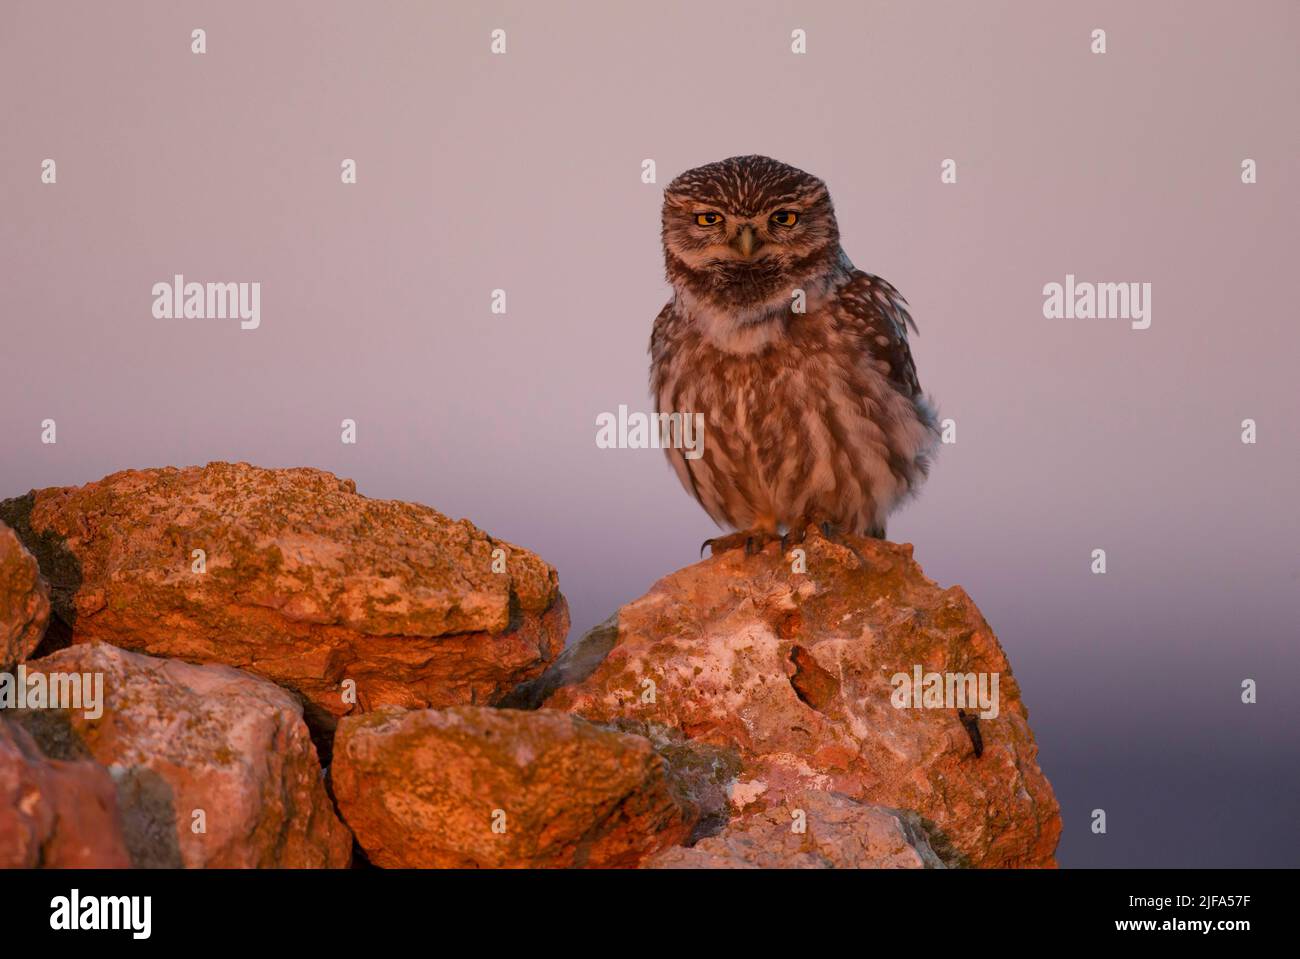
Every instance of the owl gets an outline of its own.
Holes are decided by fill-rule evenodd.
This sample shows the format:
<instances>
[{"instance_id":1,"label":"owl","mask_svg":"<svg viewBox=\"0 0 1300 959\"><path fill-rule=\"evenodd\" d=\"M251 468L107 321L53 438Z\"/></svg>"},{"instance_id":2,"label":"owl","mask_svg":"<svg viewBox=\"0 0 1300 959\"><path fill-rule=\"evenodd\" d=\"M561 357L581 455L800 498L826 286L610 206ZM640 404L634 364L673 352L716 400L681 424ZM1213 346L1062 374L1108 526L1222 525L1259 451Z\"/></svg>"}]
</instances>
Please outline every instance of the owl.
<instances>
[{"instance_id":1,"label":"owl","mask_svg":"<svg viewBox=\"0 0 1300 959\"><path fill-rule=\"evenodd\" d=\"M856 269L841 248L833 203L823 180L764 155L734 157L686 171L667 185L661 225L666 272L674 294L655 321L651 341L651 389L661 424L673 413L703 418L702 450L665 443L668 459L684 487L718 525L737 532L707 541L713 552L739 547L753 553L774 539L801 539L809 529L835 539L846 533L884 538L888 514L917 489L926 477L939 435L933 406L921 392L906 334L914 325L902 296L886 281Z\"/></svg>"}]
</instances>

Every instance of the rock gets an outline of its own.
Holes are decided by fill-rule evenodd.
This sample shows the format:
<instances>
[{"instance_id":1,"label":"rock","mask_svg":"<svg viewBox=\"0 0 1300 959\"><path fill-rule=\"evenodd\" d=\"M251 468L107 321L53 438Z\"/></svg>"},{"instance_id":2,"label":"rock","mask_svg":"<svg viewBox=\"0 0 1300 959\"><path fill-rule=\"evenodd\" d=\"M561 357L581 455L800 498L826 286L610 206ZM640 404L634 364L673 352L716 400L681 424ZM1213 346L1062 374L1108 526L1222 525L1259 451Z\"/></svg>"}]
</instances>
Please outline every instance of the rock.
<instances>
[{"instance_id":1,"label":"rock","mask_svg":"<svg viewBox=\"0 0 1300 959\"><path fill-rule=\"evenodd\" d=\"M125 868L131 865L121 826L113 782L106 770L94 762L53 760L46 758L26 731L18 725L0 718L0 868Z\"/></svg>"},{"instance_id":2,"label":"rock","mask_svg":"<svg viewBox=\"0 0 1300 959\"><path fill-rule=\"evenodd\" d=\"M487 535L465 520L454 522L428 506L360 497L353 483L314 469L261 469L245 464L212 463L203 468L127 470L79 488L50 488L0 503L0 517L13 525L54 585L54 613L71 627L73 643L98 640L148 654L247 668L304 696L312 724L329 730L340 715L387 705L414 707L493 702L524 680L538 675L563 647L569 618L554 569L533 554ZM355 680L355 702L349 700L345 680ZM494 560L504 562L504 572L494 572ZM206 572L197 572L200 549Z\"/></svg>"},{"instance_id":3,"label":"rock","mask_svg":"<svg viewBox=\"0 0 1300 959\"><path fill-rule=\"evenodd\" d=\"M679 730L639 720L621 718L611 722L605 727L647 739L664 762L668 773L678 790L700 813L687 845L701 837L715 834L723 828L732 817L731 790L741 770L740 757L734 748L717 746L689 739Z\"/></svg>"},{"instance_id":4,"label":"rock","mask_svg":"<svg viewBox=\"0 0 1300 959\"><path fill-rule=\"evenodd\" d=\"M386 867L626 867L687 838L698 814L646 738L604 729L566 714L549 711L527 712L476 707L453 707L440 710L405 711L390 709L344 719L339 725L330 777L339 809L372 863Z\"/></svg>"},{"instance_id":5,"label":"rock","mask_svg":"<svg viewBox=\"0 0 1300 959\"><path fill-rule=\"evenodd\" d=\"M663 851L641 865L645 868L945 868L942 860L933 852L917 814L863 804L834 793L810 790L788 797L785 805L737 818L721 835L704 839L691 848L677 847ZM795 831L798 812L802 812L803 831Z\"/></svg>"},{"instance_id":6,"label":"rock","mask_svg":"<svg viewBox=\"0 0 1300 959\"><path fill-rule=\"evenodd\" d=\"M57 675L82 674L80 708L64 699L57 708L15 710L11 712L50 757L67 760L92 759L109 768L115 782L125 838L134 865L145 867L347 867L351 856L351 836L335 815L298 702L289 693L262 679L229 667L191 664L130 653L102 643L73 646L26 665L29 690L38 675L52 688Z\"/></svg>"},{"instance_id":7,"label":"rock","mask_svg":"<svg viewBox=\"0 0 1300 959\"><path fill-rule=\"evenodd\" d=\"M40 576L36 560L24 547L12 529L0 521L0 672L7 672L34 652L44 635L50 611L49 595Z\"/></svg>"},{"instance_id":8,"label":"rock","mask_svg":"<svg viewBox=\"0 0 1300 959\"><path fill-rule=\"evenodd\" d=\"M567 651L562 664L573 675L543 678L530 688L547 690L546 705L602 723L631 718L678 730L691 740L737 749L743 769L729 792L737 810L761 798L770 807L810 788L838 792L860 802L919 812L937 850L949 865L989 867L1051 866L1061 826L1057 802L1036 761L1037 750L1015 678L994 634L970 598L958 586L942 590L924 576L907 545L852 538L852 550L812 535L804 544L808 573L796 573L775 544L754 557L735 550L671 574L618 613L617 621L591 640L609 651L594 669L584 650ZM924 672L982 674L988 691L998 678L999 713L979 720L974 708L896 708L894 675L913 676L916 665Z\"/></svg>"}]
</instances>

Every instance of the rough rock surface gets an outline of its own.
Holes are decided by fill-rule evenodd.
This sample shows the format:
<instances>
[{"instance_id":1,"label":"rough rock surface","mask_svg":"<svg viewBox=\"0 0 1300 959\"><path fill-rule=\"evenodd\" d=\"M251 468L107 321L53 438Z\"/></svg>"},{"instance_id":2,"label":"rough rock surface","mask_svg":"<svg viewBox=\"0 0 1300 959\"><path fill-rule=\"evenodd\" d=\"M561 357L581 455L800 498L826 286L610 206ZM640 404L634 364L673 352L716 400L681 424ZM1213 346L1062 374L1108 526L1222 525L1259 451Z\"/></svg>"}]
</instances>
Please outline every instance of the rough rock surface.
<instances>
[{"instance_id":1,"label":"rough rock surface","mask_svg":"<svg viewBox=\"0 0 1300 959\"><path fill-rule=\"evenodd\" d=\"M441 710L385 710L341 721L330 776L339 808L372 863L387 867L633 867L653 852L687 839L698 814L647 739L594 726L570 715L548 711L528 712L477 707L453 707Z\"/></svg>"},{"instance_id":2,"label":"rough rock surface","mask_svg":"<svg viewBox=\"0 0 1300 959\"><path fill-rule=\"evenodd\" d=\"M88 761L64 761L48 759L22 727L0 717L0 868L72 867L125 868L131 865L121 826L113 782L105 768Z\"/></svg>"},{"instance_id":3,"label":"rough rock surface","mask_svg":"<svg viewBox=\"0 0 1300 959\"><path fill-rule=\"evenodd\" d=\"M677 847L663 851L641 865L645 868L945 868L932 849L916 814L864 804L834 793L809 790L787 797L786 804L736 819L721 835L704 839L691 848Z\"/></svg>"},{"instance_id":4,"label":"rough rock surface","mask_svg":"<svg viewBox=\"0 0 1300 959\"><path fill-rule=\"evenodd\" d=\"M15 663L21 662L34 652L44 634L50 611L49 596L35 560L8 526L0 521L0 672L10 671Z\"/></svg>"},{"instance_id":5,"label":"rough rock surface","mask_svg":"<svg viewBox=\"0 0 1300 959\"><path fill-rule=\"evenodd\" d=\"M774 544L753 557L733 550L663 578L644 597L620 609L615 623L594 631L591 641L608 652L602 658L578 647L565 653L551 674L515 694L522 702L545 697L546 705L604 723L630 718L676 729L694 740L737 749L744 768L731 788L732 805L740 809L760 799L768 807L810 787L837 792L866 803L919 812L935 848L949 865L989 867L1051 866L1061 827L1058 804L1036 761L1037 750L1015 678L995 636L970 598L958 586L943 590L924 576L907 545L853 538L853 550L813 535L805 543L807 573L792 572L792 560ZM997 718L959 717L957 708L895 708L891 678L918 665L926 672L998 674L1000 703ZM982 756L975 756L975 737L982 741Z\"/></svg>"},{"instance_id":6,"label":"rough rock surface","mask_svg":"<svg viewBox=\"0 0 1300 959\"><path fill-rule=\"evenodd\" d=\"M529 551L492 538L465 520L455 522L425 505L363 498L351 482L314 469L263 469L244 464L212 463L204 467L127 470L79 488L49 488L0 503L0 516L18 531L53 588L55 614L71 627L73 642L100 640L150 654L247 668L301 694L309 702L309 720L328 730L341 715L389 704L411 707L493 702L516 684L540 673L563 647L569 618L554 569ZM204 551L206 572L196 572L195 549ZM349 701L348 679L355 681L355 702Z\"/></svg>"},{"instance_id":7,"label":"rough rock surface","mask_svg":"<svg viewBox=\"0 0 1300 959\"><path fill-rule=\"evenodd\" d=\"M607 728L647 739L664 762L677 789L700 813L688 843L700 837L715 834L725 826L732 816L731 789L742 767L737 750L687 739L681 731L642 721L623 718L610 722Z\"/></svg>"},{"instance_id":8,"label":"rough rock surface","mask_svg":"<svg viewBox=\"0 0 1300 959\"><path fill-rule=\"evenodd\" d=\"M29 687L33 674L102 674L102 715L96 718L83 691L82 708L15 710L10 714L30 732L47 756L68 760L92 759L109 768L115 782L125 838L136 867L347 867L351 856L351 837L334 812L298 702L289 693L260 678L225 666L195 665L130 653L107 644L76 645L27 664ZM197 809L203 812L205 831L195 831Z\"/></svg>"}]
</instances>

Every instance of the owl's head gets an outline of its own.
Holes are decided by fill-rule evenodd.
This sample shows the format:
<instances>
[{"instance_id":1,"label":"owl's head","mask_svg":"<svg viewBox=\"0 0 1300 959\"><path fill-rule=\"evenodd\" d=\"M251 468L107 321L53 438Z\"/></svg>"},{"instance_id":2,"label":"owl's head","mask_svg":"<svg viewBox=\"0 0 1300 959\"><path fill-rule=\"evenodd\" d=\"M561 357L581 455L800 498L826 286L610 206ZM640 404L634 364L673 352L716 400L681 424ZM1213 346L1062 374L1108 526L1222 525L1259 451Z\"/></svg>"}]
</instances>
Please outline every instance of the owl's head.
<instances>
[{"instance_id":1,"label":"owl's head","mask_svg":"<svg viewBox=\"0 0 1300 959\"><path fill-rule=\"evenodd\" d=\"M679 292L716 310L730 310L756 317L789 307L793 289L810 287L833 272L839 259L839 232L830 196L822 179L763 155L736 156L689 170L676 177L665 190L662 218L662 234L668 279Z\"/></svg>"}]
</instances>

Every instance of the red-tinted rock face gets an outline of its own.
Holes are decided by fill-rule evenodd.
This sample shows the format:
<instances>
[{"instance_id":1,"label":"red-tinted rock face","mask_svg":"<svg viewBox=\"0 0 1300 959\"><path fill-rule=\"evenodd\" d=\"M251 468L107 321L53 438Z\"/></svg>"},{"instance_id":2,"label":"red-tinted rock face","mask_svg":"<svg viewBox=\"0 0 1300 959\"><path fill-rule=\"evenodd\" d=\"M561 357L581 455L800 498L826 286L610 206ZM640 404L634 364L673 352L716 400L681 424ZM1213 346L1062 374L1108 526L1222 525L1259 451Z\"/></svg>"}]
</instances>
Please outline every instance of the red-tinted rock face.
<instances>
[{"instance_id":1,"label":"red-tinted rock face","mask_svg":"<svg viewBox=\"0 0 1300 959\"><path fill-rule=\"evenodd\" d=\"M201 468L124 471L79 488L51 488L0 504L0 518L9 521L39 559L55 590L55 613L71 626L73 642L99 640L140 652L249 669L301 694L309 704L309 718L329 729L339 716L388 704L410 707L492 702L518 683L540 673L562 648L569 623L555 571L536 556L425 506L360 497L351 482L311 469L267 470L243 464L213 463Z\"/></svg>"},{"instance_id":2,"label":"red-tinted rock face","mask_svg":"<svg viewBox=\"0 0 1300 959\"><path fill-rule=\"evenodd\" d=\"M698 813L646 738L600 728L563 713L455 707L441 710L382 711L340 722L331 771L333 790L343 816L373 863L388 867L632 867L657 850L686 839Z\"/></svg>"},{"instance_id":3,"label":"red-tinted rock face","mask_svg":"<svg viewBox=\"0 0 1300 959\"><path fill-rule=\"evenodd\" d=\"M50 611L48 592L40 577L36 561L8 526L0 521L0 671L7 671L33 653L44 634Z\"/></svg>"},{"instance_id":4,"label":"red-tinted rock face","mask_svg":"<svg viewBox=\"0 0 1300 959\"><path fill-rule=\"evenodd\" d=\"M83 678L80 708L21 709L10 714L34 736L47 756L90 759L112 769L125 839L135 865L150 867L347 867L351 856L351 836L335 814L298 702L284 690L258 677L224 666L191 664L129 653L109 645L75 645L26 665L28 677L39 674L54 688L53 677L78 674Z\"/></svg>"},{"instance_id":5,"label":"red-tinted rock face","mask_svg":"<svg viewBox=\"0 0 1300 959\"><path fill-rule=\"evenodd\" d=\"M125 868L131 864L121 825L114 784L107 770L91 761L60 761L47 758L21 726L0 717L0 868Z\"/></svg>"},{"instance_id":6,"label":"red-tinted rock face","mask_svg":"<svg viewBox=\"0 0 1300 959\"><path fill-rule=\"evenodd\" d=\"M733 551L667 576L591 637L608 655L585 655L581 644L565 654L553 670L515 698L545 698L545 704L601 723L630 718L678 730L690 739L737 750L743 768L730 790L735 809L770 807L811 788L838 792L858 801L920 813L938 851L951 864L979 866L1051 866L1061 827L1058 805L1036 761L1037 751L1016 680L995 636L969 597L959 588L941 589L923 575L908 546L853 538L860 559L850 550L815 536L805 543L807 573L797 573L775 545L755 557ZM997 677L997 716L979 719L980 704L931 703L926 708L898 708L897 673L912 677L917 666L925 673L975 674L990 693Z\"/></svg>"},{"instance_id":7,"label":"red-tinted rock face","mask_svg":"<svg viewBox=\"0 0 1300 959\"><path fill-rule=\"evenodd\" d=\"M691 848L675 847L661 852L642 864L645 868L943 868L943 863L932 849L916 814L863 804L834 793L809 790L789 796L784 804L738 817L718 836L705 838Z\"/></svg>"}]
</instances>

